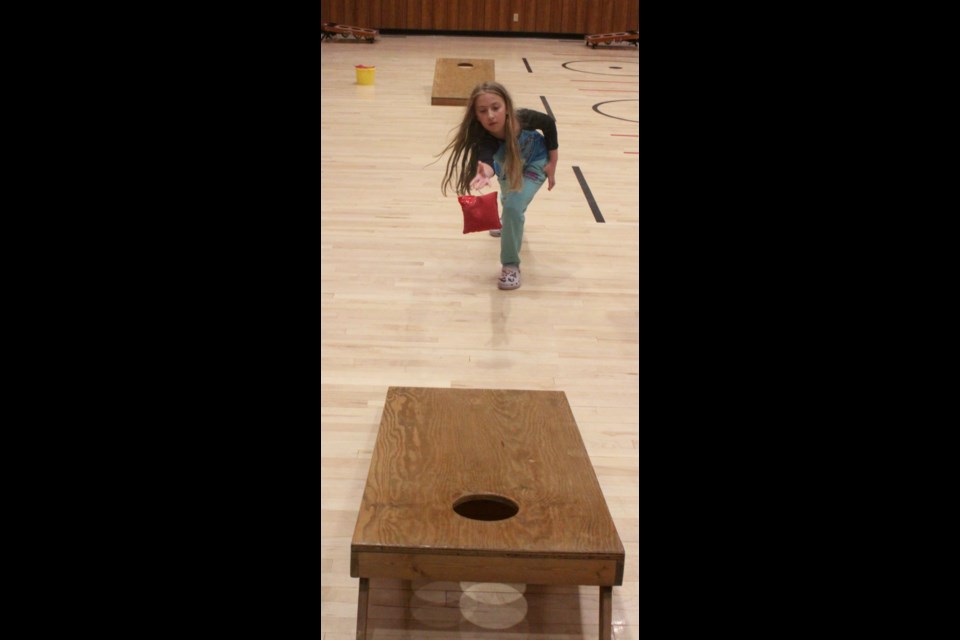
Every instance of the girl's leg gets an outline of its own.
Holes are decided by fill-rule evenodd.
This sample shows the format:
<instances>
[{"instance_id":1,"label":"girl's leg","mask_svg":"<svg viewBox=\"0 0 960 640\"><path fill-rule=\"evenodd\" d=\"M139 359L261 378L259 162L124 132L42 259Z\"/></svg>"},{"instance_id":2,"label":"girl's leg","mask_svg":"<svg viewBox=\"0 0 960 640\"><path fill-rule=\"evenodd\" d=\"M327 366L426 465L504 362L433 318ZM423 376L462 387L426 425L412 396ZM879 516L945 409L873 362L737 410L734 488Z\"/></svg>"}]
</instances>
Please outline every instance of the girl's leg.
<instances>
[{"instance_id":1,"label":"girl's leg","mask_svg":"<svg viewBox=\"0 0 960 640\"><path fill-rule=\"evenodd\" d=\"M525 211L543 182L524 177L522 190L517 192L501 191L502 214L501 247L500 261L503 266L510 265L520 267L520 250L522 242L525 219Z\"/></svg>"}]
</instances>

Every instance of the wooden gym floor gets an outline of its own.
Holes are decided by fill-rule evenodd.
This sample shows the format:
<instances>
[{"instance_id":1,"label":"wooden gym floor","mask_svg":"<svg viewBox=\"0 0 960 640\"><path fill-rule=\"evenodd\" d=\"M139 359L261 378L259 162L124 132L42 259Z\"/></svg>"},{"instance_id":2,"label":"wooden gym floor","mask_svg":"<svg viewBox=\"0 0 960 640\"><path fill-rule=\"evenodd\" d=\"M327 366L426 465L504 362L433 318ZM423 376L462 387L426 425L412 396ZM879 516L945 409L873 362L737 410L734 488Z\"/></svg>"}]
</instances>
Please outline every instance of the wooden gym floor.
<instances>
[{"instance_id":1,"label":"wooden gym floor","mask_svg":"<svg viewBox=\"0 0 960 640\"><path fill-rule=\"evenodd\" d=\"M375 43L325 41L321 45L321 640L354 640L358 580L350 577L350 544L388 385L561 390L565 391L626 552L624 583L613 591L613 638L639 639L639 192L639 51L630 45L588 48L582 40L385 35ZM462 106L430 106L434 67L439 56L495 59L497 79L512 92L516 105L553 113L557 120L560 146L555 189L542 188L527 211L522 253L522 287L514 291L497 290L499 240L484 233L462 235L462 215L455 195L440 194L444 160L431 164L462 116ZM369 639L573 640L597 638L597 587L580 587L371 580ZM374 85L357 86L354 65L376 66Z\"/></svg>"}]
</instances>

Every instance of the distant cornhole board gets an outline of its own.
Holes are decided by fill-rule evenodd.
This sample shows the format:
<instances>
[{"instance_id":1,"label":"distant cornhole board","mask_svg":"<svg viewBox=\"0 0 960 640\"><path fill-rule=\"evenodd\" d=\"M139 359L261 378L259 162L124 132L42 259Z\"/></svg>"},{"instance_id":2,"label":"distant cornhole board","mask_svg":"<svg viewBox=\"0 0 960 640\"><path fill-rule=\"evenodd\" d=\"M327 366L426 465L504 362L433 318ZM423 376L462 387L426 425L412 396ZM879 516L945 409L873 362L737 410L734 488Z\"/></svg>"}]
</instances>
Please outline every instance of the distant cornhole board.
<instances>
[{"instance_id":1,"label":"distant cornhole board","mask_svg":"<svg viewBox=\"0 0 960 640\"><path fill-rule=\"evenodd\" d=\"M495 80L494 59L437 58L436 62L431 105L465 106L474 87L482 82Z\"/></svg>"},{"instance_id":2,"label":"distant cornhole board","mask_svg":"<svg viewBox=\"0 0 960 640\"><path fill-rule=\"evenodd\" d=\"M590 47L596 49L598 44L603 43L610 45L616 43L624 42L639 47L639 34L637 30L632 30L625 32L589 35L585 36L585 44Z\"/></svg>"}]
</instances>

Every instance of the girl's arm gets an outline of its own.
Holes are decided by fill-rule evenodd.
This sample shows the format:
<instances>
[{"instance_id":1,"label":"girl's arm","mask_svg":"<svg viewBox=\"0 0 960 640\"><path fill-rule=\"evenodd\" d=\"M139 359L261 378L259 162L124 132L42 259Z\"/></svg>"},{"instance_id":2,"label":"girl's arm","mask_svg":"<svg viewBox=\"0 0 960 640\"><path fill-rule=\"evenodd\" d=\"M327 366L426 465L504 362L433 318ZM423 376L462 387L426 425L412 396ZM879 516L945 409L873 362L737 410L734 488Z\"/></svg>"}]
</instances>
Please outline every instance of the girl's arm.
<instances>
[{"instance_id":1,"label":"girl's arm","mask_svg":"<svg viewBox=\"0 0 960 640\"><path fill-rule=\"evenodd\" d=\"M527 109L520 109L517 114L521 117L523 127L527 129L539 129L543 134L546 147L548 151L548 161L544 166L543 170L548 179L548 192L555 186L555 172L558 161L558 135L555 120L551 116L538 111Z\"/></svg>"}]
</instances>

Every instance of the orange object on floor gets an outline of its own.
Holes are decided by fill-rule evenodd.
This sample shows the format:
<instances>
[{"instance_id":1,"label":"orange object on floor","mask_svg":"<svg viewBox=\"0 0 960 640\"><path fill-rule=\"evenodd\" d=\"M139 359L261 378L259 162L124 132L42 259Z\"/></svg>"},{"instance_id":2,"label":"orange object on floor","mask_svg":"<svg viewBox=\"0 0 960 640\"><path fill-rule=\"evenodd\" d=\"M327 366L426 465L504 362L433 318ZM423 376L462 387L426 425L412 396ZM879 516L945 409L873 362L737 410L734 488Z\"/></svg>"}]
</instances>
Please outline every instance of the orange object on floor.
<instances>
[{"instance_id":1,"label":"orange object on floor","mask_svg":"<svg viewBox=\"0 0 960 640\"><path fill-rule=\"evenodd\" d=\"M626 42L635 46L638 46L639 35L637 30L631 30L626 32L599 34L585 36L585 44L595 49L600 43L610 44L622 42Z\"/></svg>"},{"instance_id":2,"label":"orange object on floor","mask_svg":"<svg viewBox=\"0 0 960 640\"><path fill-rule=\"evenodd\" d=\"M354 38L358 40L363 40L373 44L379 33L378 30L374 29L343 25L331 22L326 22L321 24L321 42L325 39L336 39L334 38L347 39Z\"/></svg>"}]
</instances>

